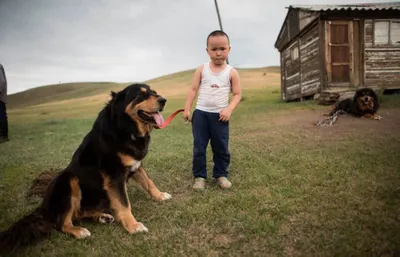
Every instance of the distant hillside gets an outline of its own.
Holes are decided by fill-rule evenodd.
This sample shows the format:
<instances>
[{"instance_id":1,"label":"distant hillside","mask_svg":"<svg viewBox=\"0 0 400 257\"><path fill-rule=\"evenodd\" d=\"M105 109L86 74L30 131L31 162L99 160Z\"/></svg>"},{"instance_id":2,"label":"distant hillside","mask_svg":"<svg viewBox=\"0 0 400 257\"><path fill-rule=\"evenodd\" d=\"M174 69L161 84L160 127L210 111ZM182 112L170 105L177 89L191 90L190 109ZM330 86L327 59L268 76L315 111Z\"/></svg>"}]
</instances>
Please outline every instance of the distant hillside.
<instances>
[{"instance_id":1,"label":"distant hillside","mask_svg":"<svg viewBox=\"0 0 400 257\"><path fill-rule=\"evenodd\" d=\"M117 83L107 82L83 82L79 83L66 83L62 84L48 85L30 89L25 91L14 94L8 96L8 106L11 108L22 107L46 103L49 102L53 102L86 96L96 95L97 94L108 91L123 87L123 85Z\"/></svg>"},{"instance_id":2,"label":"distant hillside","mask_svg":"<svg viewBox=\"0 0 400 257\"><path fill-rule=\"evenodd\" d=\"M111 90L118 91L122 89L130 83L96 82L80 82L76 83L69 83L49 85L34 88L8 96L8 108L18 108L72 99L87 97L103 94L109 94ZM180 95L186 94L186 91L191 82L194 69L192 69L163 76L145 81L157 89L161 94ZM260 86L266 78L265 77L266 73L275 75L280 72L280 68L275 66L271 67L238 69L242 77L243 87Z\"/></svg>"}]
</instances>

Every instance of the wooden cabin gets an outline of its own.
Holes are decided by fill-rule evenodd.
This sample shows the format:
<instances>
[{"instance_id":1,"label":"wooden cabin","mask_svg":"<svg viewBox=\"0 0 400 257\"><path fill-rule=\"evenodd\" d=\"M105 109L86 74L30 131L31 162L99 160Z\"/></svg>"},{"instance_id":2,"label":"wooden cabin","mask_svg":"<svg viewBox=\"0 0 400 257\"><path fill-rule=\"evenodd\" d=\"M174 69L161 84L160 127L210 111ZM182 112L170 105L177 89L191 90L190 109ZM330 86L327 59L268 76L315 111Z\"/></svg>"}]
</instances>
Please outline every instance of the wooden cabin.
<instances>
[{"instance_id":1,"label":"wooden cabin","mask_svg":"<svg viewBox=\"0 0 400 257\"><path fill-rule=\"evenodd\" d=\"M400 89L400 2L386 3L347 5L311 5L289 6L287 14L276 41L275 46L280 51L281 75L281 98L286 101L305 98L323 92L337 92L354 90L359 87L367 87L384 89Z\"/></svg>"}]
</instances>

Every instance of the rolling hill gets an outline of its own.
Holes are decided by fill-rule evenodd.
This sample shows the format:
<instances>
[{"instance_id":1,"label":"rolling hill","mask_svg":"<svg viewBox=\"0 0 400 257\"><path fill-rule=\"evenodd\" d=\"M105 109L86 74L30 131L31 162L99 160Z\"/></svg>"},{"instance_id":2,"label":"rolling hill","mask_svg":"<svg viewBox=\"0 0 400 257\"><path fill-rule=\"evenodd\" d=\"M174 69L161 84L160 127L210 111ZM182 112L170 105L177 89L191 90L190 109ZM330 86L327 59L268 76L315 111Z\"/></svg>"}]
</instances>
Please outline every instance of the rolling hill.
<instances>
[{"instance_id":1,"label":"rolling hill","mask_svg":"<svg viewBox=\"0 0 400 257\"><path fill-rule=\"evenodd\" d=\"M125 83L103 82L79 82L77 83L69 83L48 85L30 89L19 93L9 95L8 102L9 109L17 109L32 106L54 103L61 103L75 99L89 99L93 102L102 100L106 100L111 90L117 91L134 82ZM190 85L194 69L171 74L152 79L144 82L149 84L161 94L172 97L182 96L186 94L187 89ZM276 86L279 81L279 77L280 67L268 67L248 69L238 69L241 76L242 84L243 89L250 88L259 88L265 86Z\"/></svg>"}]
</instances>

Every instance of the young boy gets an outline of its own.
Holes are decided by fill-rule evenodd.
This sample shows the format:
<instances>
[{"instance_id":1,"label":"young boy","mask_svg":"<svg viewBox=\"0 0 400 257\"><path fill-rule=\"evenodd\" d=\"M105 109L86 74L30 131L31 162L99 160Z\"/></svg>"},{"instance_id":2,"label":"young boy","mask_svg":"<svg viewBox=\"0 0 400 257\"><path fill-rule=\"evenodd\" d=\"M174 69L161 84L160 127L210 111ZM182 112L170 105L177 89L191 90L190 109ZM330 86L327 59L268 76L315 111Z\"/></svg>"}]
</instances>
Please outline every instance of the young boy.
<instances>
[{"instance_id":1,"label":"young boy","mask_svg":"<svg viewBox=\"0 0 400 257\"><path fill-rule=\"evenodd\" d=\"M191 87L188 93L183 116L184 119L192 122L192 131L194 139L192 170L195 180L193 187L194 190L201 191L205 190L205 181L207 177L206 156L206 150L209 140L212 148L214 166L213 169L213 176L217 181L221 188L226 189L231 187L231 182L227 179L228 175L228 167L230 163L230 153L228 148L229 138L229 121L231 114L240 101L241 97L240 77L236 69L226 63L231 48L228 35L224 31L216 30L209 34L207 38L207 46L206 50L209 56L211 61L200 66L196 70L194 74ZM199 94L196 106L192 116L190 110L198 91ZM229 104L229 96L232 91L232 98Z\"/></svg>"}]
</instances>

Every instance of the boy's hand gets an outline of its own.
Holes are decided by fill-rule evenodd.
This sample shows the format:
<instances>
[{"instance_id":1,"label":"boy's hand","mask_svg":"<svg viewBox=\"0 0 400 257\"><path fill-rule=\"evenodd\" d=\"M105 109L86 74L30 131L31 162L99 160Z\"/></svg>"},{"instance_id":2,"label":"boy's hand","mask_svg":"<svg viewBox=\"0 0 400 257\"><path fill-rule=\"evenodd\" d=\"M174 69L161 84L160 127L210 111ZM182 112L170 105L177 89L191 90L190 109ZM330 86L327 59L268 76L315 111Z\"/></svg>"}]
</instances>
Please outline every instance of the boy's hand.
<instances>
[{"instance_id":1,"label":"boy's hand","mask_svg":"<svg viewBox=\"0 0 400 257\"><path fill-rule=\"evenodd\" d=\"M191 115L190 111L184 111L183 114L183 119L188 122L192 121L191 120Z\"/></svg>"},{"instance_id":2,"label":"boy's hand","mask_svg":"<svg viewBox=\"0 0 400 257\"><path fill-rule=\"evenodd\" d=\"M227 108L223 109L220 113L219 121L225 121L223 122L229 121L232 111L228 106Z\"/></svg>"}]
</instances>

